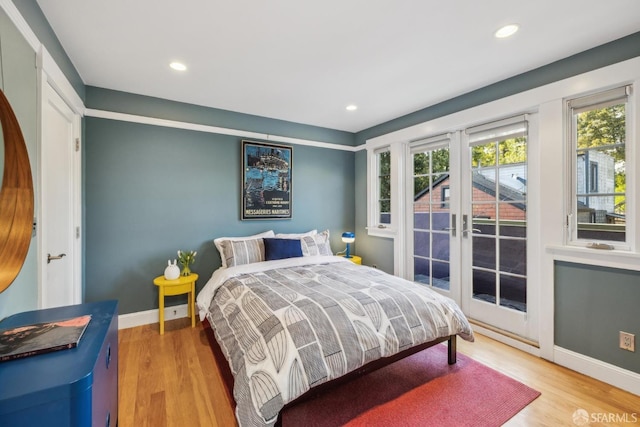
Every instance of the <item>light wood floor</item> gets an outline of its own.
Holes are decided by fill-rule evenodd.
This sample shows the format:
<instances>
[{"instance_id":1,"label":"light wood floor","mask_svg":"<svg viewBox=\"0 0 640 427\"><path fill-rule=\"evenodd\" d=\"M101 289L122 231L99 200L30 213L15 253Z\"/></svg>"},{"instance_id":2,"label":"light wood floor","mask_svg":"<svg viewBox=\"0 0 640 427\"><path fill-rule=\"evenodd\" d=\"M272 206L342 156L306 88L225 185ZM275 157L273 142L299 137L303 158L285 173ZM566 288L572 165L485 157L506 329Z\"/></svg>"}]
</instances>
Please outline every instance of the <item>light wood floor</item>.
<instances>
[{"instance_id":1,"label":"light wood floor","mask_svg":"<svg viewBox=\"0 0 640 427\"><path fill-rule=\"evenodd\" d=\"M201 426L224 427L236 425L234 415L222 387L222 383L204 332L200 323L192 329L187 318L166 322L164 335L160 337L157 324L119 330L119 427ZM640 397L587 377L476 334L475 344L458 339L458 351L516 379L539 391L543 394L508 422L507 426L576 426L572 417L575 410L584 409L593 417L618 419L618 422L590 422L590 426L640 425Z\"/></svg>"}]
</instances>

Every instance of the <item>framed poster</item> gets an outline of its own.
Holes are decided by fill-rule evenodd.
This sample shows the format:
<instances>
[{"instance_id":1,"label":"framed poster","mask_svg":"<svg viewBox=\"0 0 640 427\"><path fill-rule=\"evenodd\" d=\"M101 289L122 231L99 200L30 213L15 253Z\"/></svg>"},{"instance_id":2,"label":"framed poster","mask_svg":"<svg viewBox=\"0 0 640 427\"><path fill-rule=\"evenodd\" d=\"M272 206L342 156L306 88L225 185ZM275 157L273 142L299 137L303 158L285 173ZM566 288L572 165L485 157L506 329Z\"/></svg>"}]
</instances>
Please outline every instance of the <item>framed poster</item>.
<instances>
[{"instance_id":1,"label":"framed poster","mask_svg":"<svg viewBox=\"0 0 640 427\"><path fill-rule=\"evenodd\" d=\"M291 185L292 167L292 147L242 140L242 199L241 220L262 219L292 219Z\"/></svg>"}]
</instances>

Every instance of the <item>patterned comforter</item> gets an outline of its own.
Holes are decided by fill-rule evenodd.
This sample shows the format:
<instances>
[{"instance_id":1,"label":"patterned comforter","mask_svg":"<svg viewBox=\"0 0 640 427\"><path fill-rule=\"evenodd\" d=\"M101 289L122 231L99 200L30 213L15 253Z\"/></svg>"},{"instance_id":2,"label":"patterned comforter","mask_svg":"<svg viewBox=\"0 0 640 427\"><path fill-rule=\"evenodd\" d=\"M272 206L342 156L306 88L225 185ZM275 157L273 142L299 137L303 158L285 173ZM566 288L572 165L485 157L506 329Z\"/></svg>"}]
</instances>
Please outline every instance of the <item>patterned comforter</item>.
<instances>
[{"instance_id":1,"label":"patterned comforter","mask_svg":"<svg viewBox=\"0 0 640 427\"><path fill-rule=\"evenodd\" d=\"M392 355L410 347L442 337L456 334L469 341L474 340L471 327L455 302L425 287L369 267L359 266L338 257L305 257L279 261L272 261L218 270L197 297L202 317L206 315L228 360L235 379L234 396L237 404L236 416L240 426L270 426L274 424L282 407L311 388L352 371L375 359Z\"/></svg>"}]
</instances>

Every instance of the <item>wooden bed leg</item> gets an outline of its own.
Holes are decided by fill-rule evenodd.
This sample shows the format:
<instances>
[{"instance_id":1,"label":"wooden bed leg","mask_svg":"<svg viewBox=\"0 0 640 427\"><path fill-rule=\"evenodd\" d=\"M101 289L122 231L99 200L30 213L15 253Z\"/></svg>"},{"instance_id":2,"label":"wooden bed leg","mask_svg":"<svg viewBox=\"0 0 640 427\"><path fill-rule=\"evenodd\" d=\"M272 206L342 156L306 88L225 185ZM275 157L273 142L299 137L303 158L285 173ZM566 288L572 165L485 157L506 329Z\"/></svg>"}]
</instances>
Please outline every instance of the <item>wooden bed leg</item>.
<instances>
[{"instance_id":1,"label":"wooden bed leg","mask_svg":"<svg viewBox=\"0 0 640 427\"><path fill-rule=\"evenodd\" d=\"M449 337L448 342L448 364L451 365L455 364L457 360L456 355L456 335L453 335Z\"/></svg>"}]
</instances>

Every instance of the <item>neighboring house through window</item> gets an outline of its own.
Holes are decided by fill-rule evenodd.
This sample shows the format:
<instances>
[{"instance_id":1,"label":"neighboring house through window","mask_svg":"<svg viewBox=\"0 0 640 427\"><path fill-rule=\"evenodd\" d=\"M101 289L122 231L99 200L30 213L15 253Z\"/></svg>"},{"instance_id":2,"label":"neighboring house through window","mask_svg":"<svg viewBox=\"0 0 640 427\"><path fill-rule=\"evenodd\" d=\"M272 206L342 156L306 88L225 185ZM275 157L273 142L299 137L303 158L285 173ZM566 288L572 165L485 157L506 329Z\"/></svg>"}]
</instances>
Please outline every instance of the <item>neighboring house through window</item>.
<instances>
[{"instance_id":1,"label":"neighboring house through window","mask_svg":"<svg viewBox=\"0 0 640 427\"><path fill-rule=\"evenodd\" d=\"M596 242L608 242L618 249L628 248L627 213L627 179L628 162L626 145L628 129L628 97L630 85L569 100L568 105L570 132L570 149L574 167L571 174L569 215L567 222L569 229L569 242L580 245L589 245Z\"/></svg>"}]
</instances>

